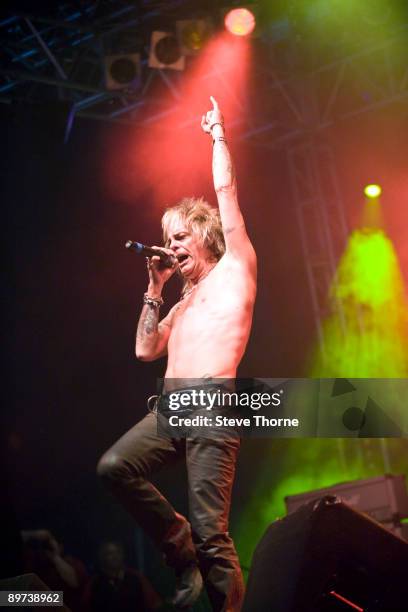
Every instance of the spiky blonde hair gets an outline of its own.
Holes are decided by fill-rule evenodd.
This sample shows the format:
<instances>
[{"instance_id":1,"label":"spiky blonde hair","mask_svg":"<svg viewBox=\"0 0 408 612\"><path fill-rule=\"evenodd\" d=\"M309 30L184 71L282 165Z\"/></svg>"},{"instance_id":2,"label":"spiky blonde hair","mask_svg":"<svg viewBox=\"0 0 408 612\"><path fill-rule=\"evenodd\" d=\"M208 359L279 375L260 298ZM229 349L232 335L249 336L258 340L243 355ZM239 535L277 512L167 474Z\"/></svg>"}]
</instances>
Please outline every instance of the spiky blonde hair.
<instances>
[{"instance_id":1,"label":"spiky blonde hair","mask_svg":"<svg viewBox=\"0 0 408 612\"><path fill-rule=\"evenodd\" d=\"M205 201L203 197L197 198L183 198L179 203L174 206L167 208L162 218L163 238L165 245L168 240L168 228L172 220L175 218L181 219L190 231L200 237L202 243L212 254L215 260L219 260L225 252L225 242L218 209L211 206Z\"/></svg>"},{"instance_id":2,"label":"spiky blonde hair","mask_svg":"<svg viewBox=\"0 0 408 612\"><path fill-rule=\"evenodd\" d=\"M166 247L169 239L168 229L171 223L175 218L182 220L185 224L187 229L200 238L203 244L209 251L213 257L214 261L218 261L225 254L225 243L219 211L202 198L187 197L182 199L179 203L166 209L162 219L163 239ZM183 287L183 293L190 287L190 281L185 281Z\"/></svg>"}]
</instances>

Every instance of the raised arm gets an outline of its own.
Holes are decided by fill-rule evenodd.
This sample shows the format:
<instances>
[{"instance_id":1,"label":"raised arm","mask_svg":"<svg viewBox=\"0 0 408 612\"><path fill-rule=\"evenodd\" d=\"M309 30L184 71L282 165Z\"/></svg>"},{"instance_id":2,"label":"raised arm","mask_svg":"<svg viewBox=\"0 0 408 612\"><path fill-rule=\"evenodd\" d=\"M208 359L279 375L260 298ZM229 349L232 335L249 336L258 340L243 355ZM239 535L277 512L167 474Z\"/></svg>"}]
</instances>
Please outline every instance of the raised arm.
<instances>
[{"instance_id":1,"label":"raised arm","mask_svg":"<svg viewBox=\"0 0 408 612\"><path fill-rule=\"evenodd\" d=\"M144 304L139 318L136 335L135 348L135 353L137 358L143 361L151 361L159 358L165 355L167 351L167 343L169 338L174 307L163 320L159 322L159 315L160 307L163 302L161 295L164 284L174 272L177 266L175 259L175 265L172 269L160 267L160 257L147 258L147 265L149 276L149 282L147 291L144 295ZM174 253L169 249L165 249L161 248L170 254Z\"/></svg>"},{"instance_id":2,"label":"raised arm","mask_svg":"<svg viewBox=\"0 0 408 612\"><path fill-rule=\"evenodd\" d=\"M213 155L212 166L214 186L217 196L226 247L226 252L254 266L256 262L255 253L246 231L244 219L238 204L236 175L230 152L226 141L223 116L215 99L210 97L213 107L202 119L201 125L204 131L212 136L213 142Z\"/></svg>"}]
</instances>

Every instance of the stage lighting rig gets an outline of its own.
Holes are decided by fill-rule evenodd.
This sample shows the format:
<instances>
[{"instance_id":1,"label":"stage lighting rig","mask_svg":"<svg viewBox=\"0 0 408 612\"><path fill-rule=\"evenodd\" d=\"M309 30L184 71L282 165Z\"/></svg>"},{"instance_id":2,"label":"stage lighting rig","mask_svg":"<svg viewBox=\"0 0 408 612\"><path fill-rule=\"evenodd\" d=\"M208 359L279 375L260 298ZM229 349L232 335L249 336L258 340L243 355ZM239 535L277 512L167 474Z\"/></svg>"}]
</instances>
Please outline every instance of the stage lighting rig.
<instances>
[{"instance_id":1,"label":"stage lighting rig","mask_svg":"<svg viewBox=\"0 0 408 612\"><path fill-rule=\"evenodd\" d=\"M141 65L140 54L136 53L130 54L123 54L107 55L104 60L105 66L105 82L107 90L118 90L122 89L131 90L135 90L140 86L141 76Z\"/></svg>"},{"instance_id":2,"label":"stage lighting rig","mask_svg":"<svg viewBox=\"0 0 408 612\"><path fill-rule=\"evenodd\" d=\"M150 68L165 69L169 69L183 71L185 67L185 58L180 47L177 37L172 32L153 31L151 35L151 43L148 64Z\"/></svg>"},{"instance_id":3,"label":"stage lighting rig","mask_svg":"<svg viewBox=\"0 0 408 612\"><path fill-rule=\"evenodd\" d=\"M369 198L378 198L381 194L382 190L380 186L376 184L368 184L364 189L364 194Z\"/></svg>"},{"instance_id":4,"label":"stage lighting rig","mask_svg":"<svg viewBox=\"0 0 408 612\"><path fill-rule=\"evenodd\" d=\"M249 36L254 31L256 24L256 19L253 11L253 7L240 7L238 8L234 8L226 11L224 19L225 28L232 34L238 36Z\"/></svg>"},{"instance_id":5,"label":"stage lighting rig","mask_svg":"<svg viewBox=\"0 0 408 612\"><path fill-rule=\"evenodd\" d=\"M176 27L177 35L181 51L186 56L198 54L207 42L213 32L213 26L210 19L192 19L188 20L180 20L176 22Z\"/></svg>"}]
</instances>

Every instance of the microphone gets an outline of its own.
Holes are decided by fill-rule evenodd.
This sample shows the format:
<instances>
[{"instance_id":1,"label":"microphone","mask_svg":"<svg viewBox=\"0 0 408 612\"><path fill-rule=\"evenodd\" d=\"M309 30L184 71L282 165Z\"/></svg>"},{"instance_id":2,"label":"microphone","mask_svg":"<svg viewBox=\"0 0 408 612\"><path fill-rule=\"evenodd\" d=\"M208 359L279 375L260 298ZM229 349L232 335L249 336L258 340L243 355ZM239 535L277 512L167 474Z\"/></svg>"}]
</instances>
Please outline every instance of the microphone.
<instances>
[{"instance_id":1,"label":"microphone","mask_svg":"<svg viewBox=\"0 0 408 612\"><path fill-rule=\"evenodd\" d=\"M138 254L145 255L143 256L150 257L156 256L160 257L161 263L164 267L173 268L177 257L169 255L163 251L154 249L141 243L128 240L125 245L126 249L133 250Z\"/></svg>"}]
</instances>

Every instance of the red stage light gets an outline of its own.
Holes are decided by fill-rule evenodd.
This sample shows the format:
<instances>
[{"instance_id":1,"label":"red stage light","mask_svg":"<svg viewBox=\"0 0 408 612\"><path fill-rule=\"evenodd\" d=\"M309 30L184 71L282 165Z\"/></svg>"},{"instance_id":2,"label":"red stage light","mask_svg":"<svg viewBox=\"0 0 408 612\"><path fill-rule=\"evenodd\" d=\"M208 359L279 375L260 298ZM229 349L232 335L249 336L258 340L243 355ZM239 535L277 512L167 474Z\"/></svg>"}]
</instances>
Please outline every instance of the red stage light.
<instances>
[{"instance_id":1,"label":"red stage light","mask_svg":"<svg viewBox=\"0 0 408 612\"><path fill-rule=\"evenodd\" d=\"M239 8L230 10L226 15L224 21L226 29L231 33L238 36L245 36L251 34L255 27L255 18L253 14L247 9L243 8Z\"/></svg>"},{"instance_id":2,"label":"red stage light","mask_svg":"<svg viewBox=\"0 0 408 612\"><path fill-rule=\"evenodd\" d=\"M139 212L139 202L148 197L151 207L146 214L160 218L165 206L178 201L187 194L206 193L211 175L210 158L211 153L209 139L204 137L200 125L202 114L211 108L210 95L214 95L225 117L231 139L233 132L232 125L235 119L247 117L247 88L250 72L252 46L249 38L242 36L233 36L225 29L210 38L187 72L183 74L183 82L163 90L160 82L155 83L156 91L152 86L152 92L160 101L160 108L145 109L133 129L125 128L112 133L112 144L108 149L103 176L107 191L111 194L114 201L122 201L135 209L135 221ZM175 101L174 91L180 95Z\"/></svg>"}]
</instances>

